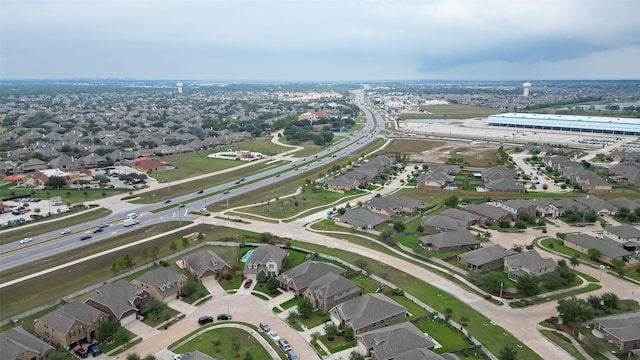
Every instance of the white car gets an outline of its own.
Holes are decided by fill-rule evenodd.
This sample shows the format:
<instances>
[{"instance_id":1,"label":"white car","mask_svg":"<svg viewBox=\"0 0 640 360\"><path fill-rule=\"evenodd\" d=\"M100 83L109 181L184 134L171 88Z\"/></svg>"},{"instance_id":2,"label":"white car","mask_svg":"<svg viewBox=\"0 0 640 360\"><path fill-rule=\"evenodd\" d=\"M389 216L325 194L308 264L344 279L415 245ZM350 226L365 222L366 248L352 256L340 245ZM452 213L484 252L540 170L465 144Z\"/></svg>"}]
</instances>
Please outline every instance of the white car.
<instances>
[{"instance_id":1,"label":"white car","mask_svg":"<svg viewBox=\"0 0 640 360\"><path fill-rule=\"evenodd\" d=\"M69 234L71 233L71 229L66 229L60 232L62 233L59 234L64 235Z\"/></svg>"},{"instance_id":2,"label":"white car","mask_svg":"<svg viewBox=\"0 0 640 360\"><path fill-rule=\"evenodd\" d=\"M178 354L174 356L174 360L182 360L183 358L183 354Z\"/></svg>"},{"instance_id":3,"label":"white car","mask_svg":"<svg viewBox=\"0 0 640 360\"><path fill-rule=\"evenodd\" d=\"M271 339L276 342L279 341L280 338L277 332L273 330L270 330L268 334Z\"/></svg>"},{"instance_id":4,"label":"white car","mask_svg":"<svg viewBox=\"0 0 640 360\"><path fill-rule=\"evenodd\" d=\"M32 241L32 238L28 237L26 238L25 238L19 241L20 244L24 244Z\"/></svg>"}]
</instances>

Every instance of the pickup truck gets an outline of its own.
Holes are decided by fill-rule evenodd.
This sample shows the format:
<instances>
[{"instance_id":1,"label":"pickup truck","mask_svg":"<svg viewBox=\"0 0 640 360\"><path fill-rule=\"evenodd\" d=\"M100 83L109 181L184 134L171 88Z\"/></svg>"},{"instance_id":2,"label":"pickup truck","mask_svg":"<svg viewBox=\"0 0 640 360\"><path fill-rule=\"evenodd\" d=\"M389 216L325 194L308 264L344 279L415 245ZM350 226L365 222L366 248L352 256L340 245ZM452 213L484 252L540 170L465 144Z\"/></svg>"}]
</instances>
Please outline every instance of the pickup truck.
<instances>
[{"instance_id":1,"label":"pickup truck","mask_svg":"<svg viewBox=\"0 0 640 360\"><path fill-rule=\"evenodd\" d=\"M87 347L87 351L92 354L93 357L95 357L101 354L101 351L97 344L92 344Z\"/></svg>"},{"instance_id":2,"label":"pickup truck","mask_svg":"<svg viewBox=\"0 0 640 360\"><path fill-rule=\"evenodd\" d=\"M139 224L139 220L135 219L128 219L123 222L124 227L127 227Z\"/></svg>"}]
</instances>

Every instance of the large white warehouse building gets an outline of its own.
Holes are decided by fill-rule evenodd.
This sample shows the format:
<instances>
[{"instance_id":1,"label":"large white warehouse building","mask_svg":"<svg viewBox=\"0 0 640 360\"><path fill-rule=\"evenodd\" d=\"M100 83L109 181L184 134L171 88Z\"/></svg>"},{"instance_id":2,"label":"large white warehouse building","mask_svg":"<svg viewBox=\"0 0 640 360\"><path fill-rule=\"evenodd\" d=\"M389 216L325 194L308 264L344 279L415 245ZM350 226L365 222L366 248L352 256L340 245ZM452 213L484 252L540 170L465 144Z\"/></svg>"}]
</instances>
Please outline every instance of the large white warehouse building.
<instances>
[{"instance_id":1,"label":"large white warehouse building","mask_svg":"<svg viewBox=\"0 0 640 360\"><path fill-rule=\"evenodd\" d=\"M492 126L511 127L538 129L544 129L615 134L636 135L640 135L640 119L636 118L626 118L583 116L544 114L520 113L505 113L489 116L485 123Z\"/></svg>"}]
</instances>

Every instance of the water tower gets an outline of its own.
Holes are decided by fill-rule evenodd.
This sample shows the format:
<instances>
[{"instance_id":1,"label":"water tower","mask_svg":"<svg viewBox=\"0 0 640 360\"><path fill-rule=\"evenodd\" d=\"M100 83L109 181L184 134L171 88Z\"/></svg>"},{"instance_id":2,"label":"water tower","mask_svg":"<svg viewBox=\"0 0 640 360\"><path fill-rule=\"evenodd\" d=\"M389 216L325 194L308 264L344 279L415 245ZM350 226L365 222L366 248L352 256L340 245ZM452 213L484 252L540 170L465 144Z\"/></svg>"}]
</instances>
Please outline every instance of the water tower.
<instances>
[{"instance_id":1,"label":"water tower","mask_svg":"<svg viewBox=\"0 0 640 360\"><path fill-rule=\"evenodd\" d=\"M530 92L531 84L530 82L527 82L523 83L523 95L524 97L528 97Z\"/></svg>"},{"instance_id":2,"label":"water tower","mask_svg":"<svg viewBox=\"0 0 640 360\"><path fill-rule=\"evenodd\" d=\"M183 90L183 84L180 82L179 82L176 84L177 88L178 94L182 94Z\"/></svg>"}]
</instances>

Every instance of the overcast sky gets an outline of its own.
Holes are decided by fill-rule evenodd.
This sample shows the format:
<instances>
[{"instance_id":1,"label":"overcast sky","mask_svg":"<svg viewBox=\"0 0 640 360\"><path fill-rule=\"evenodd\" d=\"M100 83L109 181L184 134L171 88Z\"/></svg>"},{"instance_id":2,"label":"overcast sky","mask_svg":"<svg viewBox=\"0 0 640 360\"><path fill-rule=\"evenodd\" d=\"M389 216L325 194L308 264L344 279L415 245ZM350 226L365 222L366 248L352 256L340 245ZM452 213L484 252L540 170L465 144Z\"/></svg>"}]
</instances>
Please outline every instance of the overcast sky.
<instances>
[{"instance_id":1,"label":"overcast sky","mask_svg":"<svg viewBox=\"0 0 640 360\"><path fill-rule=\"evenodd\" d=\"M83 0L0 0L0 79L117 78L157 79L322 81L428 79L509 80L570 79L640 79L640 0L344 0L199 0L113 0L105 1Z\"/></svg>"}]
</instances>

